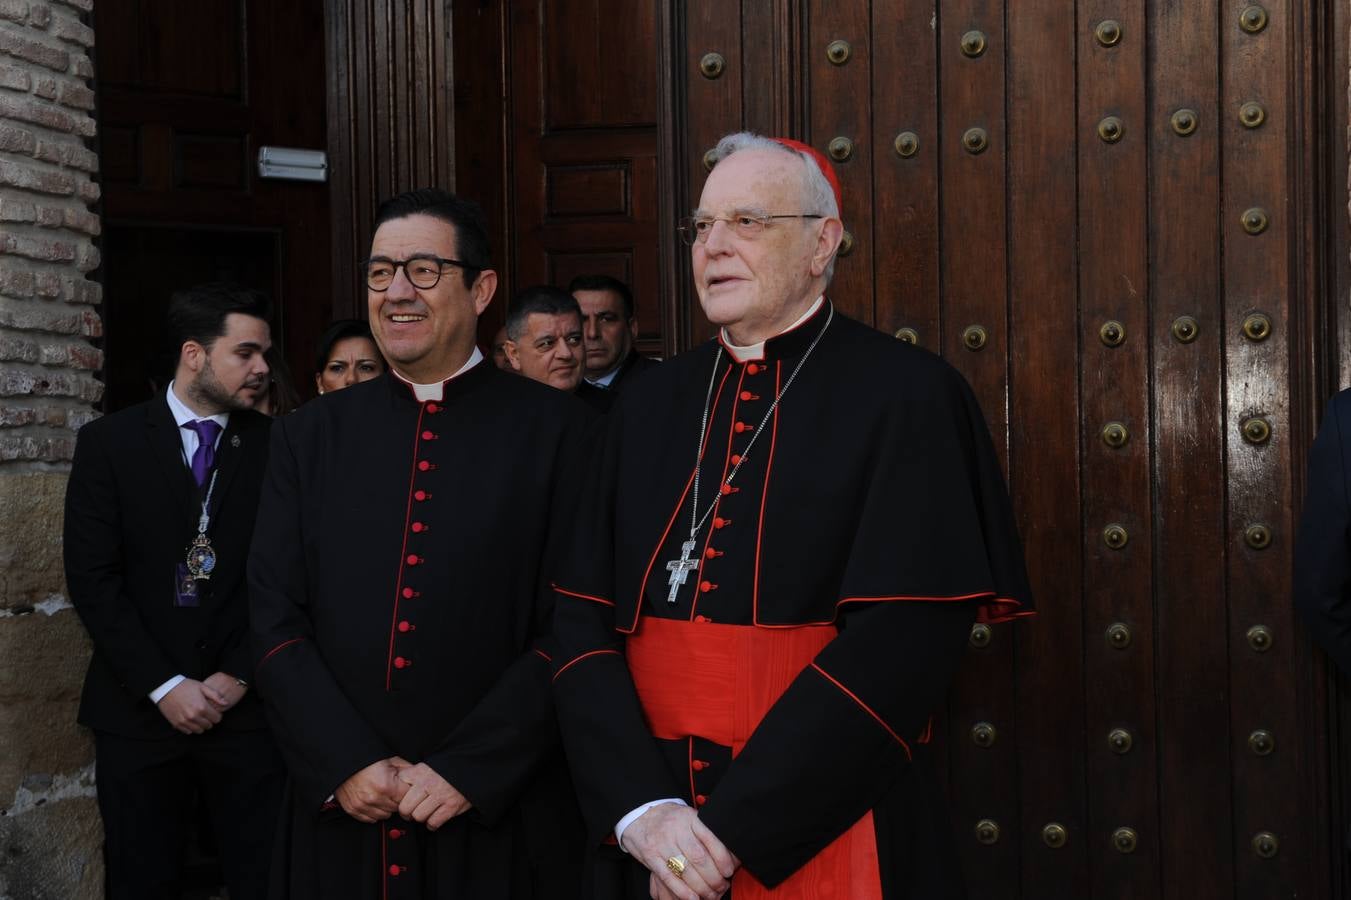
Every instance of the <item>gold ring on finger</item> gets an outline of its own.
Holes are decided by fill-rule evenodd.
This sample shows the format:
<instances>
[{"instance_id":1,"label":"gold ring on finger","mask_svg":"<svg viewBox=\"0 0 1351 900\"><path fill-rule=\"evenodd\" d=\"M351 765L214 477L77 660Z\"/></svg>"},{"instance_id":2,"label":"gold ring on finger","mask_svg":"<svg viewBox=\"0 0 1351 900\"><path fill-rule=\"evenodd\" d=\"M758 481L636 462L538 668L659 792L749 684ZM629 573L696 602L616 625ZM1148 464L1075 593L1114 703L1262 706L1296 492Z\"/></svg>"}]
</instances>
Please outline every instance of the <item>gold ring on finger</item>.
<instances>
[{"instance_id":1,"label":"gold ring on finger","mask_svg":"<svg viewBox=\"0 0 1351 900\"><path fill-rule=\"evenodd\" d=\"M681 854L669 856L666 860L666 866L672 873L683 880L684 873L687 865L687 859Z\"/></svg>"}]
</instances>

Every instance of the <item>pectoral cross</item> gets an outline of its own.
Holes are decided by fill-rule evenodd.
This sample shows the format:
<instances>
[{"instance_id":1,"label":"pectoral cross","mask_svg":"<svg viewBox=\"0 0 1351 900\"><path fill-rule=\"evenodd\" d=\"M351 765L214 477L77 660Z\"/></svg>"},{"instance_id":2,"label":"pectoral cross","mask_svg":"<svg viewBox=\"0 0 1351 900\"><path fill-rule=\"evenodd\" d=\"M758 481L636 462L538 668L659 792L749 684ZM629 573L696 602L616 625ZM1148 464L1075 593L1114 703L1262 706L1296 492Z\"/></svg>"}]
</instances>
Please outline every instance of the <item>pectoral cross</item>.
<instances>
[{"instance_id":1,"label":"pectoral cross","mask_svg":"<svg viewBox=\"0 0 1351 900\"><path fill-rule=\"evenodd\" d=\"M666 563L667 570L671 572L668 582L670 589L667 599L668 603L674 605L677 601L678 590L686 583L688 573L698 568L698 561L689 559L697 543L692 539L682 543L682 552L680 560L672 560Z\"/></svg>"}]
</instances>

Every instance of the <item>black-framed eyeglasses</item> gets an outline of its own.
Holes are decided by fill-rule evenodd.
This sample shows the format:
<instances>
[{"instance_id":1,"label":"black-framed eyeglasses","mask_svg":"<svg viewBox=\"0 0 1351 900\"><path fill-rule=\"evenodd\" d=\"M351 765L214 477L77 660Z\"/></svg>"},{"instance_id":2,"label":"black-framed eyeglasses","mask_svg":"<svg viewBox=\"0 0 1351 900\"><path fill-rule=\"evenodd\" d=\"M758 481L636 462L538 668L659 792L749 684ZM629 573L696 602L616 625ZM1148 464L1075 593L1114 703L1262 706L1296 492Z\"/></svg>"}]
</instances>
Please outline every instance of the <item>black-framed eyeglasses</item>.
<instances>
[{"instance_id":1,"label":"black-framed eyeglasses","mask_svg":"<svg viewBox=\"0 0 1351 900\"><path fill-rule=\"evenodd\" d=\"M705 242L716 222L723 221L733 228L739 237L753 239L759 236L774 219L817 219L825 217L820 214L759 214L746 212L728 216L712 216L686 217L679 220L677 228L684 243L688 245Z\"/></svg>"},{"instance_id":2,"label":"black-framed eyeglasses","mask_svg":"<svg viewBox=\"0 0 1351 900\"><path fill-rule=\"evenodd\" d=\"M446 266L452 266L477 273L481 268L459 260L428 255L416 255L404 260L395 260L379 257L374 257L363 261L360 266L367 285L371 290L382 292L388 289L393 282L399 269L403 269L410 283L421 289L430 289L437 285Z\"/></svg>"}]
</instances>

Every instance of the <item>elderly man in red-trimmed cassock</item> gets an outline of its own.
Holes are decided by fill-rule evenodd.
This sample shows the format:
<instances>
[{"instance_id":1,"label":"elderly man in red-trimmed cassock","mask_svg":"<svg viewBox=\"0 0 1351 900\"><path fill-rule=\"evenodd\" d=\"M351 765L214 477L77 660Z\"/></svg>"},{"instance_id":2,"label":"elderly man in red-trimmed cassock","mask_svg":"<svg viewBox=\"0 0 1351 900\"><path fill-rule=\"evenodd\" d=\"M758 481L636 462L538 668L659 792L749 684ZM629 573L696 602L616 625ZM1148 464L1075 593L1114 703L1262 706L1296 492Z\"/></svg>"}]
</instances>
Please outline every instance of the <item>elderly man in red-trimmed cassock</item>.
<instances>
[{"instance_id":1,"label":"elderly man in red-trimmed cassock","mask_svg":"<svg viewBox=\"0 0 1351 900\"><path fill-rule=\"evenodd\" d=\"M550 687L548 633L553 599L541 571L550 521L574 513L563 471L591 414L572 396L492 367L475 345L476 324L497 286L481 214L475 205L442 191L421 189L382 204L364 273L372 331L391 369L386 375L322 397L276 423L250 563L252 624L259 661L255 677L291 776L282 854L272 896L292 900L408 900L576 898L578 891L580 825L558 738Z\"/></svg>"},{"instance_id":2,"label":"elderly man in red-trimmed cassock","mask_svg":"<svg viewBox=\"0 0 1351 900\"><path fill-rule=\"evenodd\" d=\"M803 144L742 133L722 139L697 210L680 227L692 250L694 282L705 313L722 330L715 339L649 372L617 400L580 509L576 538L556 577L554 685L564 739L588 827L594 896L818 900L963 896L962 880L929 750L930 716L940 706L974 624L1031 614L1031 598L1002 474L981 413L964 379L940 358L848 319L825 296L842 233L838 183L826 159Z\"/></svg>"}]
</instances>

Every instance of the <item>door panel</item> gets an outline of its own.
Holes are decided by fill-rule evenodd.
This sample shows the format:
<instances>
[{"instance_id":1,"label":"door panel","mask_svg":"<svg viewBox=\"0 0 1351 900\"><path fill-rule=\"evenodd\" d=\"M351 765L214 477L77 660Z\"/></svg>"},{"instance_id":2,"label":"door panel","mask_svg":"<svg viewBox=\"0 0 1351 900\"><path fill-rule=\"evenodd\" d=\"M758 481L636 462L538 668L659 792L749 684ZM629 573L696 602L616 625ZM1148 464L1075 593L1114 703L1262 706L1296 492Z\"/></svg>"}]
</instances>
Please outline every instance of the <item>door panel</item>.
<instances>
[{"instance_id":1,"label":"door panel","mask_svg":"<svg viewBox=\"0 0 1351 900\"><path fill-rule=\"evenodd\" d=\"M1314 210L1298 204L1329 171L1301 170L1295 160L1313 158L1308 73L1331 49L1330 12L1270 2L1260 28L1241 19L1250 3L1114 4L1099 0L955 0L936 5L894 0L741 4L739 17L711 0L690 0L671 11L668 40L675 64L661 87L673 100L663 142L676 157L669 216L698 201L705 153L721 134L747 127L797 137L836 157L852 251L840 259L830 297L845 311L942 354L965 374L981 401L1008 473L1041 611L1038 619L974 634L969 660L952 693L943 740L955 823L974 897L1327 897L1335 861L1327 846L1326 751L1323 670L1289 608L1289 572L1298 480L1310 434L1307 410L1331 389L1318 374L1330 349L1301 324L1305 309L1331 309L1296 267L1330 246L1312 243ZM709 334L688 293L676 305L682 346ZM1277 751L1259 755L1248 739L1259 729L1273 734ZM782 57L788 83L768 86L764 72ZM727 63L715 79L698 65L711 52ZM1271 322L1266 337L1242 327L1258 312ZM1262 123L1239 114L1251 102L1263 105ZM674 268L689 264L684 248L668 247Z\"/></svg>"}]
</instances>

